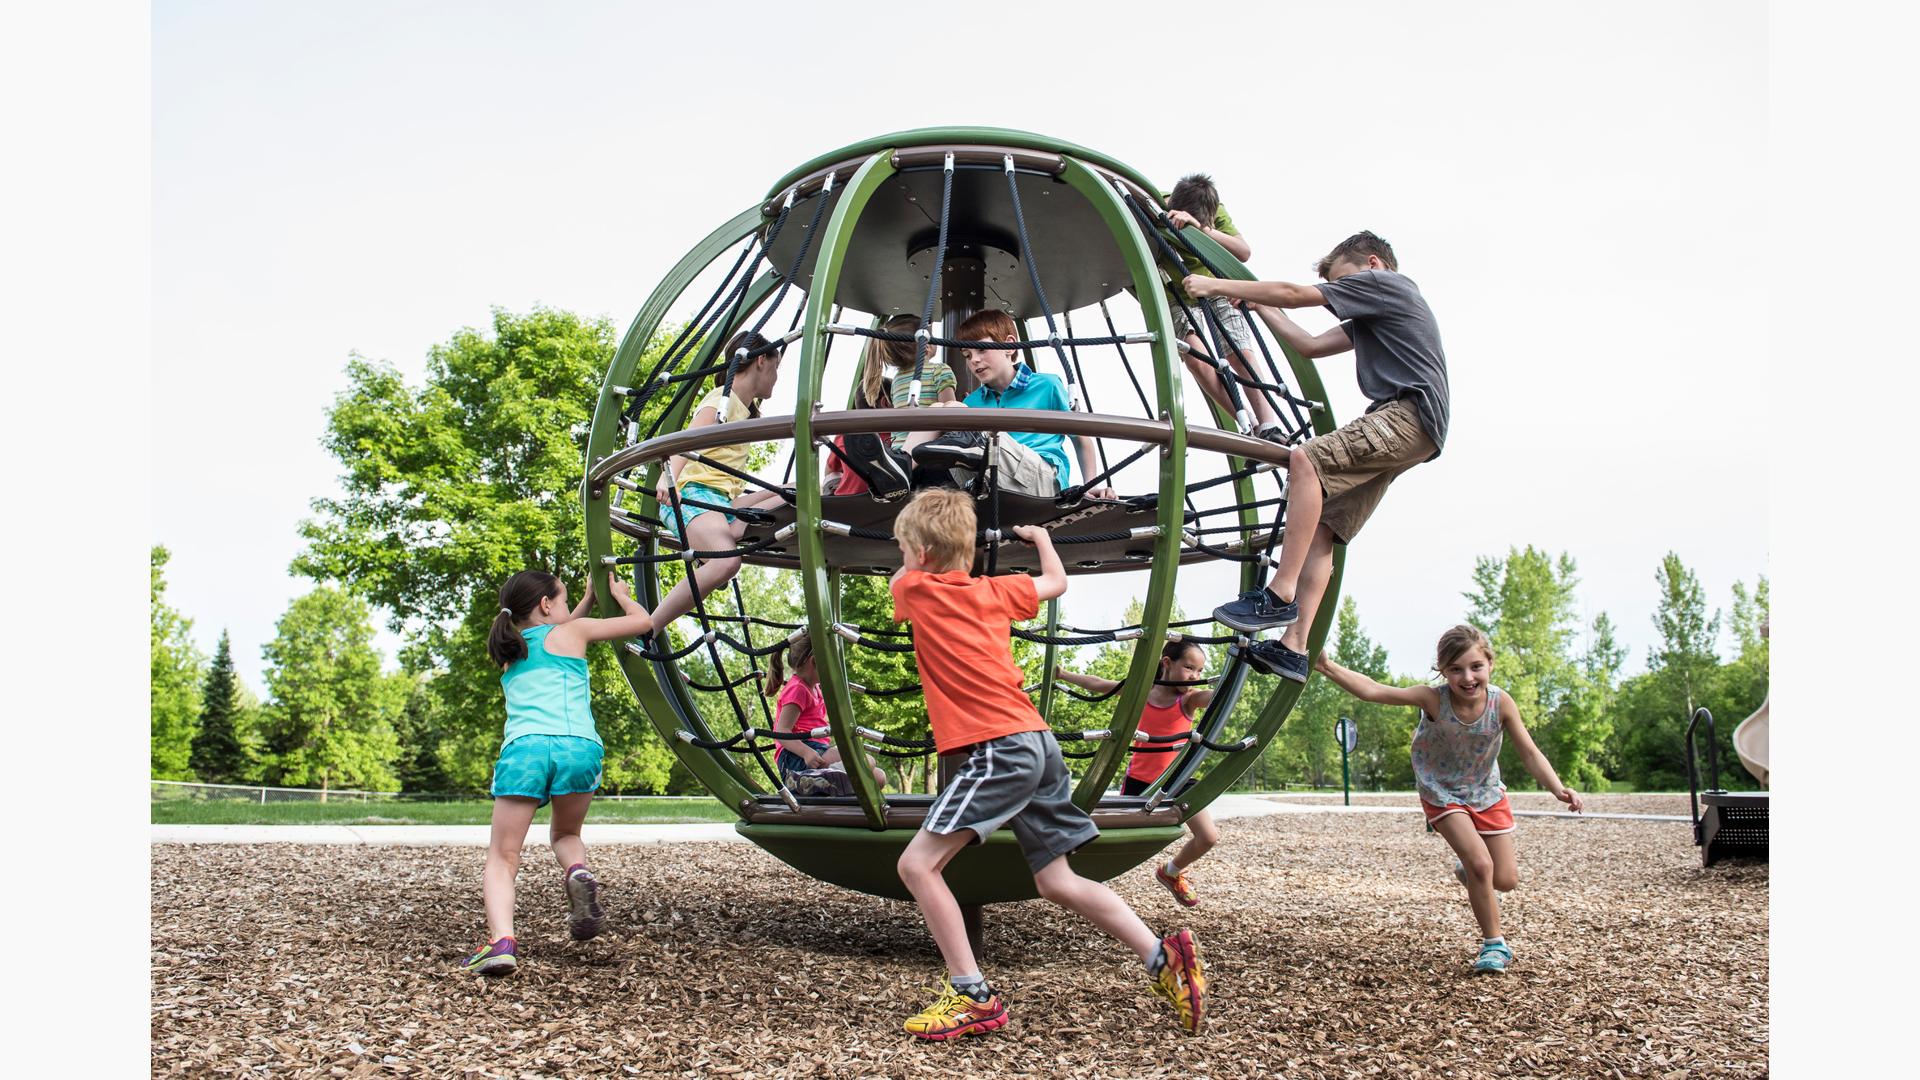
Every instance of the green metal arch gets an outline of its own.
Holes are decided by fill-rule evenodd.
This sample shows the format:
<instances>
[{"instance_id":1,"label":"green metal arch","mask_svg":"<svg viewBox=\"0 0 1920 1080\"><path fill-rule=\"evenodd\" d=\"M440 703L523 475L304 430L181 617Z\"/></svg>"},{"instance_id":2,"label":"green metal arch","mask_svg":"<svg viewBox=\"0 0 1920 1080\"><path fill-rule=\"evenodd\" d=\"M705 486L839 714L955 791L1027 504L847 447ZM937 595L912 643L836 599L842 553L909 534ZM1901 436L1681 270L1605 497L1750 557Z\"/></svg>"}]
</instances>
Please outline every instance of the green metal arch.
<instances>
[{"instance_id":1,"label":"green metal arch","mask_svg":"<svg viewBox=\"0 0 1920 1080\"><path fill-rule=\"evenodd\" d=\"M883 796L862 764L867 760L853 727L854 714L840 639L831 629L838 606L837 580L829 580L820 529L820 467L812 429L813 403L819 402L825 374L826 325L843 260L860 211L893 170L888 161L891 151L883 150L870 156L848 181L818 238L813 291L808 295L803 324L801 364L794 420L794 438L797 520L804 523L796 534L802 567L800 574L806 619L815 656L827 660L816 664L831 731L870 829L885 829Z\"/></svg>"},{"instance_id":2,"label":"green metal arch","mask_svg":"<svg viewBox=\"0 0 1920 1080\"><path fill-rule=\"evenodd\" d=\"M614 388L630 384L656 328L687 287L732 247L758 229L762 220L755 204L709 234L672 267L631 322L609 366L594 412L587 453L588 470L614 452L619 435L619 418L624 396ZM645 662L623 649L616 652L623 673L643 712L678 759L718 798L739 812L753 799L744 774L710 752L698 750L678 738L677 712ZM581 490L589 563L600 615L610 617L619 613L611 598L603 559L612 554L611 501L608 488L595 489L584 480Z\"/></svg>"}]
</instances>

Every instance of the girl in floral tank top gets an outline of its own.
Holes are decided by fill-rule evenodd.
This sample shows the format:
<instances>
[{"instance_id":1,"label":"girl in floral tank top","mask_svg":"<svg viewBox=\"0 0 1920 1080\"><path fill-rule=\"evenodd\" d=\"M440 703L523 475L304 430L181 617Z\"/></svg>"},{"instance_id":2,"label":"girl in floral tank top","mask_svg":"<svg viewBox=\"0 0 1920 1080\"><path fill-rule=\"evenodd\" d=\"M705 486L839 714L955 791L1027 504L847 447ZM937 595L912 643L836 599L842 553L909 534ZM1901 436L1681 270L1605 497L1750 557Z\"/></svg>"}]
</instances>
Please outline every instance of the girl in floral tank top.
<instances>
[{"instance_id":1,"label":"girl in floral tank top","mask_svg":"<svg viewBox=\"0 0 1920 1080\"><path fill-rule=\"evenodd\" d=\"M1443 837L1458 856L1454 874L1464 886L1483 937L1473 967L1476 973L1501 973L1513 962L1513 952L1502 936L1497 892L1511 891L1519 883L1512 812L1497 764L1504 736L1512 738L1522 764L1539 783L1577 813L1584 807L1578 794L1564 785L1532 740L1510 696L1490 684L1493 662L1490 642L1479 629L1462 624L1446 632L1439 641L1435 668L1444 680L1444 686L1391 687L1343 667L1321 654L1315 667L1349 694L1368 702L1419 708L1421 717L1412 739L1412 759L1417 788L1429 828Z\"/></svg>"}]
</instances>

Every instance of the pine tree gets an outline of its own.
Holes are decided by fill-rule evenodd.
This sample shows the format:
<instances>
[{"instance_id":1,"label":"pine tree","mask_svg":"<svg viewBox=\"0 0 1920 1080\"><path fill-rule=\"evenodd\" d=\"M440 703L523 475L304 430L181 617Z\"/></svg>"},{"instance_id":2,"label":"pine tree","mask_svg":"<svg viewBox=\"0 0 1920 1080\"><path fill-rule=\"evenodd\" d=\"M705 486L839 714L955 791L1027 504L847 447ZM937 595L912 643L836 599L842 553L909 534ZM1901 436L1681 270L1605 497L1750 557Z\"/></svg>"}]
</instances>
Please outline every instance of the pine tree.
<instances>
[{"instance_id":1,"label":"pine tree","mask_svg":"<svg viewBox=\"0 0 1920 1080\"><path fill-rule=\"evenodd\" d=\"M231 657L229 637L224 628L202 689L202 707L199 718L199 730L192 742L190 766L204 783L230 783L239 780L247 767L247 758L236 728L236 716L239 705L238 685Z\"/></svg>"}]
</instances>

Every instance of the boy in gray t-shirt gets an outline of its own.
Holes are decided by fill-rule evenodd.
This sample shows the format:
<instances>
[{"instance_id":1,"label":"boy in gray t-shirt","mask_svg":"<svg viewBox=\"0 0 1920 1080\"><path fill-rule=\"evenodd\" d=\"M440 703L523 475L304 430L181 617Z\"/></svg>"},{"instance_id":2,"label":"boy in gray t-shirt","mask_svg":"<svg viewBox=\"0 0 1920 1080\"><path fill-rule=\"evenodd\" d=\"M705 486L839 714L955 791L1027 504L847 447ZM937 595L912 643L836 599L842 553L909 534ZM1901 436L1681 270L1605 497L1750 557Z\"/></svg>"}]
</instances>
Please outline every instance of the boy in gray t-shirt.
<instances>
[{"instance_id":1,"label":"boy in gray t-shirt","mask_svg":"<svg viewBox=\"0 0 1920 1080\"><path fill-rule=\"evenodd\" d=\"M1333 543L1350 543L1395 478L1413 466L1438 456L1447 434L1449 401L1445 359L1435 318L1414 283L1399 273L1391 246L1365 230L1344 240L1317 264L1321 285L1244 281L1196 276L1185 279L1186 292L1197 298L1220 296L1253 302L1261 318L1276 335L1306 358L1318 358L1354 349L1359 387L1372 403L1364 414L1331 433L1308 440L1290 455L1286 528L1278 565L1267 586L1246 593L1214 610L1215 620L1245 633L1287 627L1279 641L1257 642L1249 651L1249 661L1259 670L1304 682L1308 674L1307 634L1331 574ZM1308 333L1278 309L1326 306L1343 322L1319 336Z\"/></svg>"}]
</instances>

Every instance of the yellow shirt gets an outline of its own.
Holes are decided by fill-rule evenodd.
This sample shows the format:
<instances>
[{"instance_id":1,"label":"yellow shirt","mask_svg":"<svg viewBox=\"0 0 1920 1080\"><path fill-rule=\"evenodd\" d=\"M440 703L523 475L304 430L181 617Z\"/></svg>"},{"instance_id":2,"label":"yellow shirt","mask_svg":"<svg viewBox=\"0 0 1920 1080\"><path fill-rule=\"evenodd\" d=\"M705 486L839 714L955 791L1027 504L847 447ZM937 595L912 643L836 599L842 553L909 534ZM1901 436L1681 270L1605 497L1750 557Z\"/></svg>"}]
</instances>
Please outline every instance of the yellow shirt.
<instances>
[{"instance_id":1,"label":"yellow shirt","mask_svg":"<svg viewBox=\"0 0 1920 1080\"><path fill-rule=\"evenodd\" d=\"M678 484L683 489L687 484L697 483L725 494L730 500L739 497L746 483L739 478L700 462L689 460L679 473ZM696 417L701 410L713 408L722 423L744 420L750 416L749 407L737 394L728 394L724 410L721 403L722 390L716 387L700 403L695 411ZM704 457L742 472L746 471L751 443L739 443L719 446L698 452Z\"/></svg>"}]
</instances>

